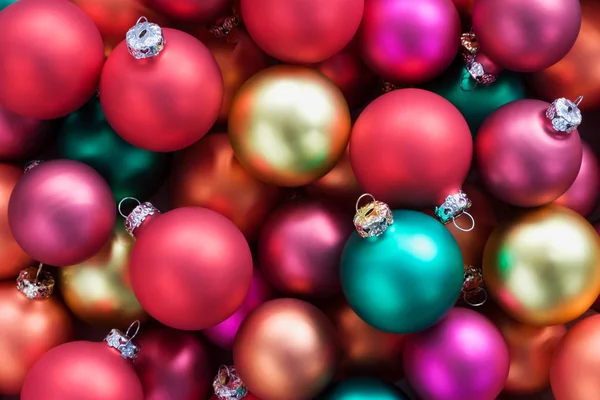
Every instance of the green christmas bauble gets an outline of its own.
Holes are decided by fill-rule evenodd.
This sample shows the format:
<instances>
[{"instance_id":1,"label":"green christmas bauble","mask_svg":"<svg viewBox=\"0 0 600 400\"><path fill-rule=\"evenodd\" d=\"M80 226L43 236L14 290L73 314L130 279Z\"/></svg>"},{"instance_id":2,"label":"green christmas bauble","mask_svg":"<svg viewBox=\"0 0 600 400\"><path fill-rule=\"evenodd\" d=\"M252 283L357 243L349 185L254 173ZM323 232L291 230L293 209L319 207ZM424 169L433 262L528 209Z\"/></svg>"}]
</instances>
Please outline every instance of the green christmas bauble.
<instances>
[{"instance_id":1,"label":"green christmas bauble","mask_svg":"<svg viewBox=\"0 0 600 400\"><path fill-rule=\"evenodd\" d=\"M460 248L450 232L434 218L420 212L405 210L394 210L393 214L394 222L381 236L366 238L360 237L357 232L353 233L346 243L341 260L341 277L342 287L348 303L360 318L377 329L388 332L402 334L414 333L431 327L447 314L459 297L464 279L464 266Z\"/></svg>"},{"instance_id":2,"label":"green christmas bauble","mask_svg":"<svg viewBox=\"0 0 600 400\"><path fill-rule=\"evenodd\" d=\"M7 7L8 6L14 3L19 0L0 0L0 11Z\"/></svg>"},{"instance_id":3,"label":"green christmas bauble","mask_svg":"<svg viewBox=\"0 0 600 400\"><path fill-rule=\"evenodd\" d=\"M320 397L319 400L409 400L397 388L389 384L373 379L358 379L345 380L339 383Z\"/></svg>"},{"instance_id":4,"label":"green christmas bauble","mask_svg":"<svg viewBox=\"0 0 600 400\"><path fill-rule=\"evenodd\" d=\"M76 112L70 115L65 122L58 138L58 149L60 157L85 163L97 170L107 181L117 202L126 197L135 197L142 201L151 195L163 184L168 172L168 154L152 152L138 148L121 139L110 126L106 120L98 99L94 98Z\"/></svg>"},{"instance_id":5,"label":"green christmas bauble","mask_svg":"<svg viewBox=\"0 0 600 400\"><path fill-rule=\"evenodd\" d=\"M439 78L427 84L424 88L433 92L445 98L453 104L464 116L474 137L478 129L489 114L507 103L526 98L524 83L520 75L510 71L503 71L498 77L497 81L488 86L477 85L461 62L455 64Z\"/></svg>"}]
</instances>

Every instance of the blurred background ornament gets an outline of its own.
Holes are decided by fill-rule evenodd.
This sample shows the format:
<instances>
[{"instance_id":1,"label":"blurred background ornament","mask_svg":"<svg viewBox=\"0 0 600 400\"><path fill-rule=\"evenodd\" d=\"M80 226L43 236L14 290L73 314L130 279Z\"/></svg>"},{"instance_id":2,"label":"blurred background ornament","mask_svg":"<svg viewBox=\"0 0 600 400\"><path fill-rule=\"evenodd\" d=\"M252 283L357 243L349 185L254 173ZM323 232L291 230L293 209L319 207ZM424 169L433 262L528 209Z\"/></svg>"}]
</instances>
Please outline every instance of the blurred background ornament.
<instances>
[{"instance_id":1,"label":"blurred background ornament","mask_svg":"<svg viewBox=\"0 0 600 400\"><path fill-rule=\"evenodd\" d=\"M374 379L356 378L358 379L349 379L339 382L335 386L319 397L319 400L356 400L360 399L387 400L410 400L405 396L396 387L390 384Z\"/></svg>"},{"instance_id":2,"label":"blurred background ornament","mask_svg":"<svg viewBox=\"0 0 600 400\"><path fill-rule=\"evenodd\" d=\"M15 186L23 175L23 169L8 163L0 163L0 279L6 279L16 277L20 270L33 263L33 259L23 251L15 239L10 229L8 219L8 212L9 200Z\"/></svg>"},{"instance_id":3,"label":"blurred background ornament","mask_svg":"<svg viewBox=\"0 0 600 400\"><path fill-rule=\"evenodd\" d=\"M50 350L30 369L25 379L21 393L21 400L84 400L145 400L142 385L134 369L131 358L125 356L127 348L123 347L119 350L113 348L114 344L108 338L120 335L125 340L133 338L128 335L114 329L106 338L104 343L84 341L77 341L65 343ZM129 340L127 344L134 344Z\"/></svg>"},{"instance_id":4,"label":"blurred background ornament","mask_svg":"<svg viewBox=\"0 0 600 400\"><path fill-rule=\"evenodd\" d=\"M22 271L19 280L19 288L13 280L0 283L0 349L3 361L0 365L0 395L16 395L20 393L23 382L28 371L45 353L54 347L70 340L73 334L71 318L65 308L52 294L54 280L48 272L42 271L37 275L37 268L32 267Z\"/></svg>"},{"instance_id":5,"label":"blurred background ornament","mask_svg":"<svg viewBox=\"0 0 600 400\"><path fill-rule=\"evenodd\" d=\"M280 190L276 187L260 181L244 169L235 156L227 134L219 133L208 135L193 145L176 155L173 170L169 179L169 187L170 203L174 208L195 206L204 207L220 213L230 219L242 232L250 240L255 239L257 233L264 220L274 207L280 196Z\"/></svg>"},{"instance_id":6,"label":"blurred background ornament","mask_svg":"<svg viewBox=\"0 0 600 400\"><path fill-rule=\"evenodd\" d=\"M574 45L568 54L555 64L528 77L535 94L547 101L552 101L557 97L575 98L582 95L586 98L579 108L583 110L592 110L600 107L600 77L595 66L600 62L600 4L595 0L580 0L582 14L581 29Z\"/></svg>"},{"instance_id":7,"label":"blurred background ornament","mask_svg":"<svg viewBox=\"0 0 600 400\"><path fill-rule=\"evenodd\" d=\"M318 0L241 0L240 5L242 19L251 37L266 53L284 62L291 63L315 63L328 59L341 51L352 40L360 25L365 5L365 0L329 0L325 2Z\"/></svg>"},{"instance_id":8,"label":"blurred background ornament","mask_svg":"<svg viewBox=\"0 0 600 400\"><path fill-rule=\"evenodd\" d=\"M333 302L328 301L323 310L333 323L337 332L337 342L340 348L338 372L341 377L345 379L352 377L372 377L391 382L395 382L403 377L402 358L402 350L407 336L380 331L363 321L352 309L345 300L337 300Z\"/></svg>"},{"instance_id":9,"label":"blurred background ornament","mask_svg":"<svg viewBox=\"0 0 600 400\"><path fill-rule=\"evenodd\" d=\"M483 264L484 278L489 293L507 314L526 325L540 326L560 325L572 321L584 313L594 302L600 292L600 238L590 223L577 213L563 207L551 205L525 211L497 227L491 235L485 248Z\"/></svg>"},{"instance_id":10,"label":"blurred background ornament","mask_svg":"<svg viewBox=\"0 0 600 400\"><path fill-rule=\"evenodd\" d=\"M461 292L464 276L464 266L459 246L445 227L434 219L422 213L406 210L393 210L393 223L379 236L363 238L355 231L347 241L342 255L341 266L341 280L344 293L349 304L361 319L376 328L390 333L411 333L420 331L434 325L450 310L457 300ZM371 203L363 208L371 207Z\"/></svg>"},{"instance_id":11,"label":"blurred background ornament","mask_svg":"<svg viewBox=\"0 0 600 400\"><path fill-rule=\"evenodd\" d=\"M153 25L143 25L143 19L132 28L132 36L127 40L120 43L113 51L105 63L100 81L100 99L107 121L122 138L133 145L151 151L167 152L179 150L189 146L203 137L217 120L223 96L223 81L217 62L206 47L199 41L190 35L181 31L165 27L158 33L155 24L152 39L158 42L163 39L167 43L156 48L156 54L148 59L137 59L128 52L128 45L138 45L134 29L150 29ZM142 46L147 52L151 48Z\"/></svg>"},{"instance_id":12,"label":"blurred background ornament","mask_svg":"<svg viewBox=\"0 0 600 400\"><path fill-rule=\"evenodd\" d=\"M433 79L449 67L458 52L461 27L459 15L452 0L420 0L418 8L411 0L370 0L365 2L364 16L358 36L363 60L372 71L387 81L398 84L418 84Z\"/></svg>"},{"instance_id":13,"label":"blurred background ornament","mask_svg":"<svg viewBox=\"0 0 600 400\"><path fill-rule=\"evenodd\" d=\"M328 297L341 293L339 270L339 265L344 245L353 228L344 216L334 209L314 201L300 201L286 204L271 214L261 229L258 245L259 262L266 279L280 292L287 295L307 297Z\"/></svg>"},{"instance_id":14,"label":"blurred background ornament","mask_svg":"<svg viewBox=\"0 0 600 400\"><path fill-rule=\"evenodd\" d=\"M555 204L569 208L577 212L583 216L589 215L594 209L598 203L600 196L600 162L592 149L584 142L582 142L583 153L581 166L577 177L569 189L560 197L552 202Z\"/></svg>"},{"instance_id":15,"label":"blurred background ornament","mask_svg":"<svg viewBox=\"0 0 600 400\"><path fill-rule=\"evenodd\" d=\"M151 8L173 20L179 22L183 22L204 24L213 22L219 17L227 14L230 10L233 0L142 0Z\"/></svg>"},{"instance_id":16,"label":"blurred background ornament","mask_svg":"<svg viewBox=\"0 0 600 400\"><path fill-rule=\"evenodd\" d=\"M473 4L472 15L473 30L476 34L481 50L491 59L504 68L520 72L536 72L551 66L563 58L569 51L576 41L581 23L581 8L578 0L547 0L543 2L514 0L478 0Z\"/></svg>"},{"instance_id":17,"label":"blurred background ornament","mask_svg":"<svg viewBox=\"0 0 600 400\"><path fill-rule=\"evenodd\" d=\"M0 106L0 160L19 160L31 156L43 148L48 142L58 125L56 121L43 121L28 117L24 117L16 114Z\"/></svg>"},{"instance_id":18,"label":"blurred background ornament","mask_svg":"<svg viewBox=\"0 0 600 400\"><path fill-rule=\"evenodd\" d=\"M94 23L79 8L65 0L20 0L6 8L0 14L0 47L3 53L0 63L0 105L18 114L38 119L54 119L67 115L82 106L95 91L104 60L104 51L101 37ZM52 39L48 38L52 31Z\"/></svg>"},{"instance_id":19,"label":"blurred background ornament","mask_svg":"<svg viewBox=\"0 0 600 400\"><path fill-rule=\"evenodd\" d=\"M481 180L492 194L504 202L517 207L536 207L552 202L565 193L574 182L580 169L583 151L579 134L576 129L570 132L559 131L554 129L545 114L550 104L540 100L524 99L507 104L489 115L480 128L475 139L475 158L478 172ZM568 115L574 119L578 111L576 105Z\"/></svg>"},{"instance_id":20,"label":"blurred background ornament","mask_svg":"<svg viewBox=\"0 0 600 400\"><path fill-rule=\"evenodd\" d=\"M166 326L182 330L200 330L217 324L227 319L243 304L252 282L252 256L245 238L232 222L222 215L208 209L199 207L183 207L165 213L157 217L138 234L130 258L130 277L133 290L143 308L154 318Z\"/></svg>"},{"instance_id":21,"label":"blurred background ornament","mask_svg":"<svg viewBox=\"0 0 600 400\"><path fill-rule=\"evenodd\" d=\"M64 267L59 270L59 281L60 291L68 308L81 320L91 325L108 327L113 326L123 326L133 320L145 320L147 316L133 293L129 283L129 256L135 240L126 232L121 221L117 221L112 236L106 244L97 254L78 265Z\"/></svg>"},{"instance_id":22,"label":"blurred background ornament","mask_svg":"<svg viewBox=\"0 0 600 400\"><path fill-rule=\"evenodd\" d=\"M432 400L495 399L500 394L509 373L509 350L500 332L491 321L477 312L463 308L453 308L441 322L430 329L408 336L403 354L404 367L409 384L422 399Z\"/></svg>"},{"instance_id":23,"label":"blurred background ornament","mask_svg":"<svg viewBox=\"0 0 600 400\"><path fill-rule=\"evenodd\" d=\"M82 162L92 167L106 179L117 202L126 197L147 198L157 190L167 176L168 162L167 154L150 152L136 147L121 139L110 126L106 120L98 98L93 98L82 108L68 117L58 138L58 147L60 157Z\"/></svg>"},{"instance_id":24,"label":"blurred background ornament","mask_svg":"<svg viewBox=\"0 0 600 400\"><path fill-rule=\"evenodd\" d=\"M14 3L19 0L0 0L0 11L5 8L9 5L13 4Z\"/></svg>"},{"instance_id":25,"label":"blurred background ornament","mask_svg":"<svg viewBox=\"0 0 600 400\"><path fill-rule=\"evenodd\" d=\"M168 329L163 327L154 327L139 335L138 343L142 350L134 365L144 390L144 400L192 400L205 399L211 385L212 369L208 352L203 344L191 333Z\"/></svg>"},{"instance_id":26,"label":"blurred background ornament","mask_svg":"<svg viewBox=\"0 0 600 400\"><path fill-rule=\"evenodd\" d=\"M556 400L577 400L594 398L600 394L600 343L597 339L600 334L600 314L583 319L568 331L564 338L558 345L553 356L550 374L551 387Z\"/></svg>"},{"instance_id":27,"label":"blurred background ornament","mask_svg":"<svg viewBox=\"0 0 600 400\"><path fill-rule=\"evenodd\" d=\"M223 100L219 114L218 123L226 124L232 104L234 98L241 87L250 77L269 66L270 62L269 58L252 40L246 31L240 27L233 30L223 37L214 38L206 28L198 30L195 36L205 44L216 60L220 68L221 73L223 77L224 89Z\"/></svg>"},{"instance_id":28,"label":"blurred background ornament","mask_svg":"<svg viewBox=\"0 0 600 400\"><path fill-rule=\"evenodd\" d=\"M508 393L520 395L528 395L539 392L549 386L549 380L550 366L554 350L565 334L567 330L564 325L558 325L539 327L525 325L511 318L492 303L488 303L484 308L484 313L500 330L508 347L510 355L510 370L503 390Z\"/></svg>"},{"instance_id":29,"label":"blurred background ornament","mask_svg":"<svg viewBox=\"0 0 600 400\"><path fill-rule=\"evenodd\" d=\"M229 119L229 137L236 156L242 165L252 174L263 181L281 186L292 187L308 184L322 177L333 168L341 157L348 143L351 127L350 114L346 101L338 88L322 74L309 68L298 66L281 65L272 67L260 72L245 83L234 100Z\"/></svg>"},{"instance_id":30,"label":"blurred background ornament","mask_svg":"<svg viewBox=\"0 0 600 400\"><path fill-rule=\"evenodd\" d=\"M163 26L168 22L163 17L143 4L143 0L69 0L76 5L94 22L100 33L104 43L105 55L108 57L116 45L123 41L126 35L127 31L131 28L131 24L135 21L142 15L146 16L150 20Z\"/></svg>"},{"instance_id":31,"label":"blurred background ornament","mask_svg":"<svg viewBox=\"0 0 600 400\"><path fill-rule=\"evenodd\" d=\"M214 326L202 330L201 333L211 342L224 349L229 350L233 349L234 340L237 332L241 324L248 315L259 306L270 299L274 294L271 288L264 279L257 266L254 267L252 284L248 293L242 305L237 309L233 315L224 321Z\"/></svg>"},{"instance_id":32,"label":"blurred background ornament","mask_svg":"<svg viewBox=\"0 0 600 400\"><path fill-rule=\"evenodd\" d=\"M452 103L464 116L474 137L486 117L494 111L505 104L525 98L525 89L522 78L518 74L508 71L501 73L492 85L484 86L477 84L464 66L462 62L457 62L439 78L427 84L423 87L443 97Z\"/></svg>"},{"instance_id":33,"label":"blurred background ornament","mask_svg":"<svg viewBox=\"0 0 600 400\"><path fill-rule=\"evenodd\" d=\"M94 169L80 162L68 160L54 160L45 162L29 171L18 181L11 195L8 207L9 226L17 242L29 256L42 263L54 266L65 266L77 264L96 254L103 247L110 237L115 221L116 210L112 194L106 182Z\"/></svg>"},{"instance_id":34,"label":"blurred background ornament","mask_svg":"<svg viewBox=\"0 0 600 400\"><path fill-rule=\"evenodd\" d=\"M278 299L266 302L251 313L243 322L236 337L233 350L233 358L238 373L250 392L263 400L313 400L329 383L334 376L337 352L335 330L334 326L320 310L306 302L294 299Z\"/></svg>"},{"instance_id":35,"label":"blurred background ornament","mask_svg":"<svg viewBox=\"0 0 600 400\"><path fill-rule=\"evenodd\" d=\"M469 171L472 155L472 139L468 126L460 112L448 101L431 92L419 89L399 89L383 95L371 102L361 113L353 128L350 143L350 158L353 170L361 186L379 200L389 203L393 207L420 208L440 206L446 201L447 196L458 193Z\"/></svg>"}]
</instances>

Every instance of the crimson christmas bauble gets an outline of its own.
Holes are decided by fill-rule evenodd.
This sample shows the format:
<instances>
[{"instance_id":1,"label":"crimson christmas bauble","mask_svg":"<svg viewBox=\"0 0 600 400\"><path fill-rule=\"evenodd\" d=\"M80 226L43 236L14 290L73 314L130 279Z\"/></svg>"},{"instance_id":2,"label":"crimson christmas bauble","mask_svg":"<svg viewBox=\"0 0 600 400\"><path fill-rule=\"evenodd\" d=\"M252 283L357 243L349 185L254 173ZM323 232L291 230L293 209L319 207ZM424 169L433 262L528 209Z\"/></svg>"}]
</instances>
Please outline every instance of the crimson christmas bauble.
<instances>
[{"instance_id":1,"label":"crimson christmas bauble","mask_svg":"<svg viewBox=\"0 0 600 400\"><path fill-rule=\"evenodd\" d=\"M229 10L233 0L144 0L147 5L162 14L175 21L201 23L209 23L221 15Z\"/></svg>"},{"instance_id":2,"label":"crimson christmas bauble","mask_svg":"<svg viewBox=\"0 0 600 400\"><path fill-rule=\"evenodd\" d=\"M184 207L170 211L155 218L138 234L130 259L130 274L132 287L136 296L145 310L153 317L165 325L179 330L199 330L218 324L232 315L244 301L252 281L252 258L248 244L240 231L229 219L209 209L198 207Z\"/></svg>"},{"instance_id":3,"label":"crimson christmas bauble","mask_svg":"<svg viewBox=\"0 0 600 400\"><path fill-rule=\"evenodd\" d=\"M151 49L130 41L130 45L140 46L140 52L134 57L128 52L128 41L122 42L114 49L103 68L100 83L100 100L107 120L112 127L122 138L135 146L151 151L164 152L176 151L189 146L203 137L217 120L223 96L223 83L218 64L207 48L193 36L178 30L168 28L162 29L162 35L157 25L142 22L135 25L141 36L144 29L158 41L164 39L163 50L159 43ZM144 51L154 53L153 57L136 59L143 56Z\"/></svg>"},{"instance_id":4,"label":"crimson christmas bauble","mask_svg":"<svg viewBox=\"0 0 600 400\"><path fill-rule=\"evenodd\" d=\"M350 159L353 170L360 185L378 200L388 203L394 208L422 208L442 205L447 197L459 191L469 171L472 154L472 141L469 127L460 112L449 102L440 96L428 91L417 89L399 89L383 95L371 102L360 115L353 128L350 140Z\"/></svg>"},{"instance_id":5,"label":"crimson christmas bauble","mask_svg":"<svg viewBox=\"0 0 600 400\"><path fill-rule=\"evenodd\" d=\"M20 115L41 119L52 119L62 117L81 107L95 91L104 60L104 49L101 36L93 21L75 5L63 0L21 0L5 8L0 14L0 46L2 53L0 60L0 105Z\"/></svg>"},{"instance_id":6,"label":"crimson christmas bauble","mask_svg":"<svg viewBox=\"0 0 600 400\"><path fill-rule=\"evenodd\" d=\"M26 117L16 114L0 106L0 160L18 160L30 156L42 148L47 142L57 125L54 121L42 121L34 118Z\"/></svg>"},{"instance_id":7,"label":"crimson christmas bauble","mask_svg":"<svg viewBox=\"0 0 600 400\"><path fill-rule=\"evenodd\" d=\"M116 218L116 210L111 190L107 183L94 169L80 162L68 160L54 160L45 162L28 171L19 181L12 192L8 207L8 222L16 241L27 254L37 261L54 266L66 266L80 263L100 251L111 236Z\"/></svg>"}]
</instances>

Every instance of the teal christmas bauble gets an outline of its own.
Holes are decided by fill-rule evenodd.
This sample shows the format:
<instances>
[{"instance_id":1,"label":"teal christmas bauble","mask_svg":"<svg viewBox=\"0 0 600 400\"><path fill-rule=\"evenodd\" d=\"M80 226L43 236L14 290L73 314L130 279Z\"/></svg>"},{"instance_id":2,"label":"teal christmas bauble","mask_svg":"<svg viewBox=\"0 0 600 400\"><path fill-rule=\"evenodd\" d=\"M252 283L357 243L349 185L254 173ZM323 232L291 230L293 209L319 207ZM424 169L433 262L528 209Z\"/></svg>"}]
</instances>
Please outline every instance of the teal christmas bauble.
<instances>
[{"instance_id":1,"label":"teal christmas bauble","mask_svg":"<svg viewBox=\"0 0 600 400\"><path fill-rule=\"evenodd\" d=\"M407 210L393 210L394 223L379 237L362 238L355 231L347 241L341 258L341 281L344 294L350 306L360 318L377 329L388 332L402 334L414 333L431 327L447 314L456 302L461 292L464 276L463 260L459 246L449 231L434 218L419 212Z\"/></svg>"},{"instance_id":2,"label":"teal christmas bauble","mask_svg":"<svg viewBox=\"0 0 600 400\"><path fill-rule=\"evenodd\" d=\"M0 11L7 7L7 6L12 4L19 0L0 0Z\"/></svg>"},{"instance_id":3,"label":"teal christmas bauble","mask_svg":"<svg viewBox=\"0 0 600 400\"><path fill-rule=\"evenodd\" d=\"M133 197L143 201L157 190L164 182L168 173L168 153L156 153L138 148L121 139L111 127L106 120L98 99L94 98L79 110L69 116L65 122L58 138L58 149L60 157L78 161L85 163L97 170L107 181L117 202L126 197Z\"/></svg>"},{"instance_id":4,"label":"teal christmas bauble","mask_svg":"<svg viewBox=\"0 0 600 400\"><path fill-rule=\"evenodd\" d=\"M496 82L488 86L476 85L461 61L455 64L439 78L427 84L424 88L433 92L447 99L462 113L468 124L473 137L487 116L497 109L506 104L526 97L524 84L520 75L514 72L508 71L501 72Z\"/></svg>"},{"instance_id":5,"label":"teal christmas bauble","mask_svg":"<svg viewBox=\"0 0 600 400\"><path fill-rule=\"evenodd\" d=\"M342 381L322 395L318 400L409 400L395 386L373 379L360 379L354 379Z\"/></svg>"}]
</instances>

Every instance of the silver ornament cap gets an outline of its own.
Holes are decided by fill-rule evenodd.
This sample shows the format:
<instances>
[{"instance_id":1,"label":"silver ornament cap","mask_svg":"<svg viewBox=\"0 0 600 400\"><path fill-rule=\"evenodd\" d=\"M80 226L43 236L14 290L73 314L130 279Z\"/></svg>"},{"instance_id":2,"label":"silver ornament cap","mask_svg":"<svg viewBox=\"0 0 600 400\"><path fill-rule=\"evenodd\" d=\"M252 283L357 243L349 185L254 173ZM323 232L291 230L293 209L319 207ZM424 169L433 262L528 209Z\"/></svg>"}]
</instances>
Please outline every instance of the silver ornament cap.
<instances>
[{"instance_id":1,"label":"silver ornament cap","mask_svg":"<svg viewBox=\"0 0 600 400\"><path fill-rule=\"evenodd\" d=\"M362 238L376 237L381 235L386 231L388 227L392 225L394 221L392 212L390 208L386 203L376 200L373 195L366 193L359 197L356 204L356 213L353 220L356 230ZM371 198L371 201L365 205L361 207L360 203L363 198Z\"/></svg>"},{"instance_id":2,"label":"silver ornament cap","mask_svg":"<svg viewBox=\"0 0 600 400\"><path fill-rule=\"evenodd\" d=\"M24 173L26 173L30 171L36 167L43 163L43 160L32 160L27 163L24 168Z\"/></svg>"},{"instance_id":3,"label":"silver ornament cap","mask_svg":"<svg viewBox=\"0 0 600 400\"><path fill-rule=\"evenodd\" d=\"M551 121L553 129L558 132L562 132L569 133L578 128L582 121L582 115L578 106L584 98L580 96L574 101L564 98L555 99L546 111L546 117Z\"/></svg>"},{"instance_id":4,"label":"silver ornament cap","mask_svg":"<svg viewBox=\"0 0 600 400\"><path fill-rule=\"evenodd\" d=\"M127 359L135 360L140 352L140 347L138 346L132 341L139 331L141 324L137 319L130 326L125 333L117 329L112 329L105 338L104 341L108 346L117 350L120 354L122 358Z\"/></svg>"},{"instance_id":5,"label":"silver ornament cap","mask_svg":"<svg viewBox=\"0 0 600 400\"><path fill-rule=\"evenodd\" d=\"M160 214L160 211L149 202L142 203L138 200L132 197L126 197L121 200L118 205L118 210L121 216L125 218L124 225L127 232L133 237L135 237L135 230L140 227L149 216ZM134 201L138 204L129 214L125 214L122 210L123 203L129 200Z\"/></svg>"},{"instance_id":6,"label":"silver ornament cap","mask_svg":"<svg viewBox=\"0 0 600 400\"><path fill-rule=\"evenodd\" d=\"M40 263L38 268L30 267L20 271L17 281L17 289L29 299L33 300L46 299L52 295L55 284L55 281L52 275L46 271L42 271L43 264Z\"/></svg>"},{"instance_id":7,"label":"silver ornament cap","mask_svg":"<svg viewBox=\"0 0 600 400\"><path fill-rule=\"evenodd\" d=\"M213 389L218 399L223 400L236 400L241 399L248 394L248 390L237 373L235 366L230 366L222 365L219 370L213 381Z\"/></svg>"},{"instance_id":8,"label":"silver ornament cap","mask_svg":"<svg viewBox=\"0 0 600 400\"><path fill-rule=\"evenodd\" d=\"M149 22L146 17L143 16L138 19L135 26L129 29L126 35L126 43L130 54L135 58L139 60L158 56L164 48L166 43L160 26Z\"/></svg>"},{"instance_id":9,"label":"silver ornament cap","mask_svg":"<svg viewBox=\"0 0 600 400\"><path fill-rule=\"evenodd\" d=\"M441 206L435 208L434 213L436 217L441 223L445 225L451 222L454 224L457 229L466 232L473 230L475 226L475 221L472 215L466 211L473 205L471 201L465 192L460 189L457 193L447 196L444 202ZM471 220L471 226L468 228L463 228L457 225L456 219L463 215L468 216Z\"/></svg>"}]
</instances>

